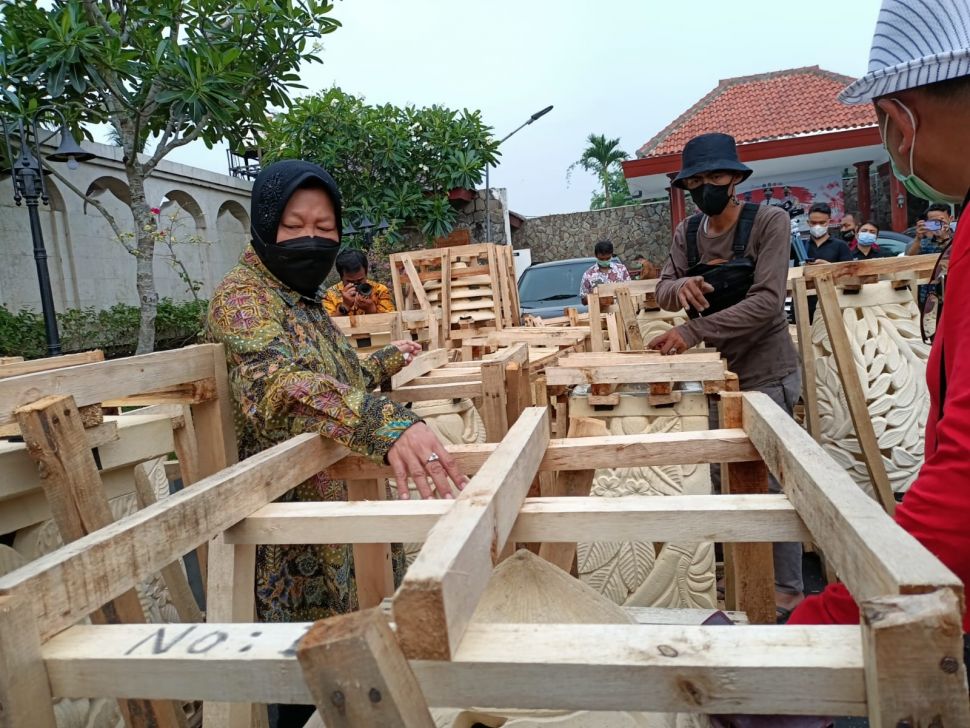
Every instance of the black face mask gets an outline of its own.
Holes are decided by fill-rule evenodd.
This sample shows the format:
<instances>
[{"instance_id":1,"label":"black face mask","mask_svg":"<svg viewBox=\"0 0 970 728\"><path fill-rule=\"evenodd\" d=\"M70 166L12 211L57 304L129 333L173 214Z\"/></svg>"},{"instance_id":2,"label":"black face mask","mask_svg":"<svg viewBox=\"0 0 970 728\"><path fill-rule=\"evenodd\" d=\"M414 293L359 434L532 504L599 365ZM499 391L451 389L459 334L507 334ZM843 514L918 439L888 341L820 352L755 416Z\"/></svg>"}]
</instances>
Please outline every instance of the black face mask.
<instances>
[{"instance_id":1,"label":"black face mask","mask_svg":"<svg viewBox=\"0 0 970 728\"><path fill-rule=\"evenodd\" d=\"M847 230L842 233L842 237L844 241L849 242L853 241L856 236L855 232L851 230Z\"/></svg>"},{"instance_id":2,"label":"black face mask","mask_svg":"<svg viewBox=\"0 0 970 728\"><path fill-rule=\"evenodd\" d=\"M720 214L726 207L731 197L729 192L730 184L724 185L717 185L705 183L690 191L691 198L700 210L705 214L709 216L715 216Z\"/></svg>"},{"instance_id":3,"label":"black face mask","mask_svg":"<svg viewBox=\"0 0 970 728\"><path fill-rule=\"evenodd\" d=\"M326 238L311 236L289 239L280 244L268 245L254 238L253 246L257 254L269 271L281 282L306 298L316 298L319 288L331 270L340 247L340 242Z\"/></svg>"}]
</instances>

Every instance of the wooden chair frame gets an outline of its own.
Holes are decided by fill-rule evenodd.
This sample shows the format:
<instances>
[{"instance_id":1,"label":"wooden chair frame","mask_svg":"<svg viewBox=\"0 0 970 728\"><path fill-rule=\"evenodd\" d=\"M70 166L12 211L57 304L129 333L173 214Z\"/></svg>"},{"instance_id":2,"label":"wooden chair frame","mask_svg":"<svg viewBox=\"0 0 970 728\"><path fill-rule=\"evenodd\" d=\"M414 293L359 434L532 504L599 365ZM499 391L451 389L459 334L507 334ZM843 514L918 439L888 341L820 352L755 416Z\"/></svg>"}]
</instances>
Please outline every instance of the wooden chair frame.
<instances>
[{"instance_id":1,"label":"wooden chair frame","mask_svg":"<svg viewBox=\"0 0 970 728\"><path fill-rule=\"evenodd\" d=\"M396 636L429 706L743 713L868 715L873 726L970 724L962 641L963 587L958 578L882 512L795 422L761 393L724 394L742 426L707 432L549 440L547 409L526 409L501 443L450 448L473 480L456 501L272 504L282 493L323 468L335 477L384 478L390 471L311 434L297 436L98 531L0 579L0 727L53 727L50 696L185 699L235 703L310 702L324 686L307 687L296 651L312 624L253 624L252 558L257 543L425 541L393 601ZM838 627L470 624L471 614L507 541L688 540L750 543L810 539L826 545L829 558L862 607L862 625ZM729 478L744 478L747 466L759 464L779 478L786 494L604 499L525 499L535 473L605 467L722 462ZM209 583L231 591L227 609L203 625L76 625L83 617L183 553L207 541L233 554L226 571ZM207 706L206 725L250 725L246 710L230 717Z\"/></svg>"}]
</instances>

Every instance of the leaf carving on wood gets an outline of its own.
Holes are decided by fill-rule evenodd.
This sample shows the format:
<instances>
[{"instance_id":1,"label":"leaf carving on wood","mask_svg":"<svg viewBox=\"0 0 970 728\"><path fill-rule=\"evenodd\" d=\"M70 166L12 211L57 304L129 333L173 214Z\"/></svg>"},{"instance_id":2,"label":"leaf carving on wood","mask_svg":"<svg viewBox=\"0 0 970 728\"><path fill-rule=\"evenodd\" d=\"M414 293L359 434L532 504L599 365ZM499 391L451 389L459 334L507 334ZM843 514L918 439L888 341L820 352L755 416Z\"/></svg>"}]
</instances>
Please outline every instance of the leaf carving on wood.
<instances>
[{"instance_id":1,"label":"leaf carving on wood","mask_svg":"<svg viewBox=\"0 0 970 728\"><path fill-rule=\"evenodd\" d=\"M924 380L929 347L922 342L919 329L919 313L914 301L903 303L864 305L843 310L843 318L872 423L893 490L904 493L916 477L923 460L924 430L928 412L928 392ZM845 398L822 315L817 315L812 325L812 344L814 349L822 446L866 492L872 494L871 484ZM871 286L889 287L888 281Z\"/></svg>"},{"instance_id":2,"label":"leaf carving on wood","mask_svg":"<svg viewBox=\"0 0 970 728\"><path fill-rule=\"evenodd\" d=\"M635 542L631 544L598 542L577 544L578 575L588 585L620 604L666 607L713 607L715 603L714 555L712 544L690 545L664 544L658 557L654 543ZM706 466L676 466L645 467L597 470L590 494L600 497L621 497L629 495L649 495L656 496L709 493L711 488L709 470ZM707 417L678 417L675 411L667 410L661 416L648 409L644 415L609 418L608 429L614 435L680 432L689 420L692 429L707 429Z\"/></svg>"}]
</instances>

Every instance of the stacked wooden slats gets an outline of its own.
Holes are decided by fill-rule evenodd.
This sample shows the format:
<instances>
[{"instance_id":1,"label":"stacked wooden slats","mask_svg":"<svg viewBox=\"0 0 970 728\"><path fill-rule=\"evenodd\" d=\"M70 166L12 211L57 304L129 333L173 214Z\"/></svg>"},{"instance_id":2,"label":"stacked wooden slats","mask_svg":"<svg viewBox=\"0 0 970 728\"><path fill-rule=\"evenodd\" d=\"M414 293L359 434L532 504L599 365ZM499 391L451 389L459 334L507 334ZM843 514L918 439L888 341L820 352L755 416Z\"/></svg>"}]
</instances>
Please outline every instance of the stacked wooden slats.
<instances>
[{"instance_id":1,"label":"stacked wooden slats","mask_svg":"<svg viewBox=\"0 0 970 728\"><path fill-rule=\"evenodd\" d=\"M398 310L431 309L440 310L442 315L442 342L456 341L519 324L519 302L511 247L491 244L477 244L429 250L412 251L390 255L395 300Z\"/></svg>"}]
</instances>

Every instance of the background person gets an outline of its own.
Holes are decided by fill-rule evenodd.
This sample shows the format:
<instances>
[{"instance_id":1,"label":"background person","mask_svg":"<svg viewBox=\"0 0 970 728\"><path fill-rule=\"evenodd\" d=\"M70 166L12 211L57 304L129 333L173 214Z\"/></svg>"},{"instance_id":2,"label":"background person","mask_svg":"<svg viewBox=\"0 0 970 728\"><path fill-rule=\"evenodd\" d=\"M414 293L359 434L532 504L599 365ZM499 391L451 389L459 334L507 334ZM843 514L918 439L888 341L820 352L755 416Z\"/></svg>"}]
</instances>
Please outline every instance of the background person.
<instances>
[{"instance_id":1,"label":"background person","mask_svg":"<svg viewBox=\"0 0 970 728\"><path fill-rule=\"evenodd\" d=\"M392 295L387 286L368 278L368 258L362 251L354 249L345 249L338 254L335 263L336 270L341 280L326 290L323 300L324 308L329 316L339 316L393 312L395 308Z\"/></svg>"},{"instance_id":2,"label":"background person","mask_svg":"<svg viewBox=\"0 0 970 728\"><path fill-rule=\"evenodd\" d=\"M631 280L630 275L624 264L614 258L614 248L612 242L604 240L595 243L594 252L597 262L584 273L581 282L579 293L583 304L588 304L588 295L599 285Z\"/></svg>"},{"instance_id":3,"label":"background person","mask_svg":"<svg viewBox=\"0 0 970 728\"><path fill-rule=\"evenodd\" d=\"M672 184L687 190L702 213L682 222L675 231L669 257L656 288L656 299L664 310L692 309L696 317L651 340L647 346L664 354L680 354L702 341L726 357L730 370L738 375L742 391L763 391L790 415L801 392L801 374L784 310L791 243L791 227L788 213L779 206L743 205L735 195L736 186L749 177L753 171L739 161L734 139L726 134L704 134L689 141L682 152L682 168ZM695 235L699 263L713 265L725 262L735 256L735 237L745 236L743 255L753 262L753 280L746 292L740 290L738 303L712 313L706 295L715 290L702 276L689 274L688 236ZM802 552L800 543L773 544L778 619L785 620L791 609L803 599ZM780 492L780 484L771 477L770 491ZM719 468L712 468L712 477L717 487ZM716 409L712 414L712 427L716 427Z\"/></svg>"},{"instance_id":4,"label":"background person","mask_svg":"<svg viewBox=\"0 0 970 728\"><path fill-rule=\"evenodd\" d=\"M859 229L854 241L855 245L852 251L853 259L860 260L886 257L885 253L879 247L877 241L880 230L873 222L866 222Z\"/></svg>"},{"instance_id":5,"label":"background person","mask_svg":"<svg viewBox=\"0 0 970 728\"><path fill-rule=\"evenodd\" d=\"M950 205L941 203L934 203L929 205L923 217L917 221L915 237L906 252L907 255L938 254L946 243L952 239L954 228Z\"/></svg>"},{"instance_id":6,"label":"background person","mask_svg":"<svg viewBox=\"0 0 970 728\"><path fill-rule=\"evenodd\" d=\"M209 338L225 346L241 457L249 457L300 433L317 433L369 458L393 466L400 497L406 497L409 475L423 496L453 497L453 485L460 489L467 481L442 443L408 408L372 392L378 384L401 369L421 348L413 342L395 342L363 360L326 314L317 294L340 248L341 204L338 188L328 173L316 165L294 159L268 165L255 180L251 199L252 241L238 262L216 289L209 308L207 326ZM321 545L266 545L257 547L255 594L257 619L263 622L314 621L357 609L357 595L351 545L342 544ZM347 499L346 485L322 472L285 494L281 501L337 501ZM313 706L280 706L278 727L303 726ZM397 574L403 574L403 550L398 549Z\"/></svg>"},{"instance_id":7,"label":"background person","mask_svg":"<svg viewBox=\"0 0 970 728\"><path fill-rule=\"evenodd\" d=\"M807 248L807 255L808 265L829 262L846 262L853 258L846 242L840 238L835 238L830 234L829 227L831 220L831 209L828 204L819 202L812 205L810 209L808 218L810 238Z\"/></svg>"},{"instance_id":8,"label":"background person","mask_svg":"<svg viewBox=\"0 0 970 728\"><path fill-rule=\"evenodd\" d=\"M859 227L854 215L850 213L845 213L840 223L840 236L852 249L852 245L856 238Z\"/></svg>"}]
</instances>

